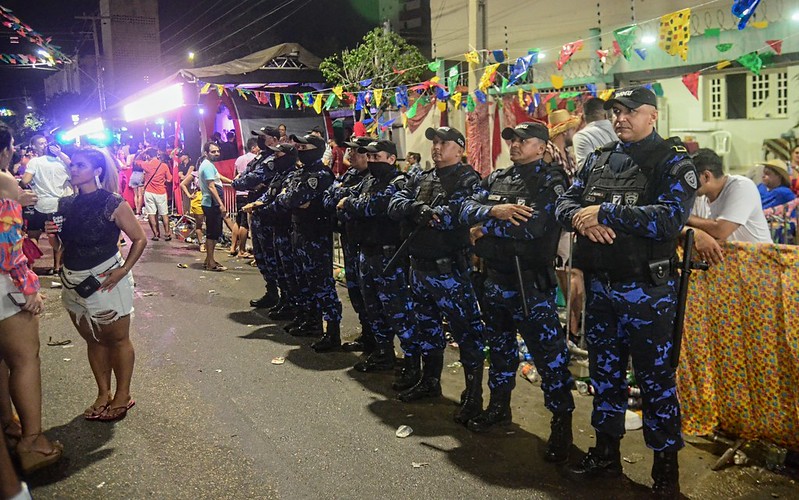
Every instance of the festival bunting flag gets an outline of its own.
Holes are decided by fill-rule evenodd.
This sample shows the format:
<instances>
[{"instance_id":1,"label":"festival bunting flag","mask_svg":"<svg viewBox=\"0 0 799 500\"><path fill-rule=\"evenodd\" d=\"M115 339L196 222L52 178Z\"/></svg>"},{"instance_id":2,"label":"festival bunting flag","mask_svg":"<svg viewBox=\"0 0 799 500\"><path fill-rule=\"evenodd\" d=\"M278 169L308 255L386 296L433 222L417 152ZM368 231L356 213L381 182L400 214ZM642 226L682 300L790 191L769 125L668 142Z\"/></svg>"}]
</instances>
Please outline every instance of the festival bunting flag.
<instances>
[{"instance_id":1,"label":"festival bunting flag","mask_svg":"<svg viewBox=\"0 0 799 500\"><path fill-rule=\"evenodd\" d=\"M474 92L474 96L477 101L481 103L486 103L487 101L487 97L485 93L483 91L479 90L475 90Z\"/></svg>"},{"instance_id":2,"label":"festival bunting flag","mask_svg":"<svg viewBox=\"0 0 799 500\"><path fill-rule=\"evenodd\" d=\"M428 69L433 72L437 72L440 68L442 63L442 59L436 59L436 60L429 63L428 64Z\"/></svg>"},{"instance_id":3,"label":"festival bunting flag","mask_svg":"<svg viewBox=\"0 0 799 500\"><path fill-rule=\"evenodd\" d=\"M690 39L690 25L691 9L687 8L665 15L661 17L660 34L660 39L659 46L671 56L679 55L683 61L687 61L688 49L688 43Z\"/></svg>"},{"instance_id":4,"label":"festival bunting flag","mask_svg":"<svg viewBox=\"0 0 799 500\"><path fill-rule=\"evenodd\" d=\"M471 95L468 95L467 98L466 108L467 112L472 112L476 109L476 104L474 100Z\"/></svg>"},{"instance_id":5,"label":"festival bunting flag","mask_svg":"<svg viewBox=\"0 0 799 500\"><path fill-rule=\"evenodd\" d=\"M373 89L373 95L375 103L377 107L380 107L382 100L383 93L383 89Z\"/></svg>"},{"instance_id":6,"label":"festival bunting flag","mask_svg":"<svg viewBox=\"0 0 799 500\"><path fill-rule=\"evenodd\" d=\"M733 47L733 43L721 43L716 45L716 47L717 51L723 53L728 51Z\"/></svg>"},{"instance_id":7,"label":"festival bunting flag","mask_svg":"<svg viewBox=\"0 0 799 500\"><path fill-rule=\"evenodd\" d=\"M643 60L647 60L646 59L648 52L646 48L635 48L634 50L639 57Z\"/></svg>"},{"instance_id":8,"label":"festival bunting flag","mask_svg":"<svg viewBox=\"0 0 799 500\"><path fill-rule=\"evenodd\" d=\"M745 28L749 20L754 13L761 0L734 0L731 10L732 14L739 19L738 29L741 30Z\"/></svg>"},{"instance_id":9,"label":"festival bunting flag","mask_svg":"<svg viewBox=\"0 0 799 500\"><path fill-rule=\"evenodd\" d=\"M492 53L493 57L496 62L500 63L504 62L506 57L505 54L504 50L493 50Z\"/></svg>"},{"instance_id":10,"label":"festival bunting flag","mask_svg":"<svg viewBox=\"0 0 799 500\"><path fill-rule=\"evenodd\" d=\"M332 91L336 96L337 98L341 99L343 94L343 87L339 85L333 88Z\"/></svg>"},{"instance_id":11,"label":"festival bunting flag","mask_svg":"<svg viewBox=\"0 0 799 500\"><path fill-rule=\"evenodd\" d=\"M704 31L704 36L707 37L714 37L718 38L720 35L720 28L709 28Z\"/></svg>"},{"instance_id":12,"label":"festival bunting flag","mask_svg":"<svg viewBox=\"0 0 799 500\"><path fill-rule=\"evenodd\" d=\"M452 66L449 70L447 81L447 86L450 93L453 93L456 89L459 77L459 72L457 64L456 66Z\"/></svg>"},{"instance_id":13,"label":"festival bunting flag","mask_svg":"<svg viewBox=\"0 0 799 500\"><path fill-rule=\"evenodd\" d=\"M496 76L497 70L500 64L496 63L486 67L484 72L480 79L478 87L481 91L485 92L493 83Z\"/></svg>"},{"instance_id":14,"label":"festival bunting flag","mask_svg":"<svg viewBox=\"0 0 799 500\"><path fill-rule=\"evenodd\" d=\"M637 35L638 29L638 25L631 25L615 30L613 33L621 54L628 60L630 60L632 53L632 49Z\"/></svg>"},{"instance_id":15,"label":"festival bunting flag","mask_svg":"<svg viewBox=\"0 0 799 500\"><path fill-rule=\"evenodd\" d=\"M474 50L465 54L465 59L470 63L475 64L479 64L480 62L480 56L478 52Z\"/></svg>"},{"instance_id":16,"label":"festival bunting flag","mask_svg":"<svg viewBox=\"0 0 799 500\"><path fill-rule=\"evenodd\" d=\"M558 70L562 70L563 67L576 52L582 49L583 45L583 40L577 40L577 41L568 43L563 45L558 59L556 63Z\"/></svg>"},{"instance_id":17,"label":"festival bunting flag","mask_svg":"<svg viewBox=\"0 0 799 500\"><path fill-rule=\"evenodd\" d=\"M687 74L682 76L682 81L686 87L698 101L698 84L699 80L700 72L695 72Z\"/></svg>"},{"instance_id":18,"label":"festival bunting flag","mask_svg":"<svg viewBox=\"0 0 799 500\"><path fill-rule=\"evenodd\" d=\"M561 75L552 75L550 76L550 80L554 88L557 90L561 89L564 85L564 79Z\"/></svg>"},{"instance_id":19,"label":"festival bunting flag","mask_svg":"<svg viewBox=\"0 0 799 500\"><path fill-rule=\"evenodd\" d=\"M762 68L763 62L760 56L757 52L752 52L739 57L736 61L744 67L749 70L756 75L760 75L760 69Z\"/></svg>"},{"instance_id":20,"label":"festival bunting flag","mask_svg":"<svg viewBox=\"0 0 799 500\"><path fill-rule=\"evenodd\" d=\"M731 61L727 60L722 60L716 64L716 69L719 70L723 69L730 66L732 63Z\"/></svg>"},{"instance_id":21,"label":"festival bunting flag","mask_svg":"<svg viewBox=\"0 0 799 500\"><path fill-rule=\"evenodd\" d=\"M782 45L783 41L781 40L766 40L766 42L778 56L782 53Z\"/></svg>"},{"instance_id":22,"label":"festival bunting flag","mask_svg":"<svg viewBox=\"0 0 799 500\"><path fill-rule=\"evenodd\" d=\"M596 50L596 53L601 63L604 64L606 63L608 54L610 52L607 50Z\"/></svg>"},{"instance_id":23,"label":"festival bunting flag","mask_svg":"<svg viewBox=\"0 0 799 500\"><path fill-rule=\"evenodd\" d=\"M322 110L323 100L322 94L320 93L318 94L317 94L313 105L313 109L315 110L317 114L321 114ZM279 107L279 101L280 103L279 94L276 94L276 103L277 103L276 107Z\"/></svg>"}]
</instances>

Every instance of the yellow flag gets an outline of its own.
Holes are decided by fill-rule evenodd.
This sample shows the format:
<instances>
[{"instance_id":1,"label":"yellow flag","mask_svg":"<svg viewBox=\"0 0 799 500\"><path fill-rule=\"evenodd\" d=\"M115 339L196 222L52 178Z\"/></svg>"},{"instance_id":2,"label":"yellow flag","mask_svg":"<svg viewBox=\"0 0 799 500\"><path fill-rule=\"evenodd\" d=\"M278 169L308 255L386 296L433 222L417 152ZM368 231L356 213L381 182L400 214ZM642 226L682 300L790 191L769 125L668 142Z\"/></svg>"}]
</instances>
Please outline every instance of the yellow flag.
<instances>
[{"instance_id":1,"label":"yellow flag","mask_svg":"<svg viewBox=\"0 0 799 500\"><path fill-rule=\"evenodd\" d=\"M439 83L440 79L440 77L439 76L435 76L429 80L430 82L435 84Z\"/></svg>"},{"instance_id":2,"label":"yellow flag","mask_svg":"<svg viewBox=\"0 0 799 500\"><path fill-rule=\"evenodd\" d=\"M768 27L770 22L766 21L755 21L750 23L749 24L749 25L755 28L760 29L764 29Z\"/></svg>"},{"instance_id":3,"label":"yellow flag","mask_svg":"<svg viewBox=\"0 0 799 500\"><path fill-rule=\"evenodd\" d=\"M717 63L716 68L718 70L724 69L732 64L731 61L727 60L724 60Z\"/></svg>"},{"instance_id":4,"label":"yellow flag","mask_svg":"<svg viewBox=\"0 0 799 500\"><path fill-rule=\"evenodd\" d=\"M467 53L466 52L465 57L466 61L473 64L479 64L480 60L478 51L471 51Z\"/></svg>"},{"instance_id":5,"label":"yellow flag","mask_svg":"<svg viewBox=\"0 0 799 500\"><path fill-rule=\"evenodd\" d=\"M679 55L683 61L687 61L688 49L688 43L690 39L690 25L691 9L688 8L665 15L661 17L659 46L667 53L672 56Z\"/></svg>"},{"instance_id":6,"label":"yellow flag","mask_svg":"<svg viewBox=\"0 0 799 500\"><path fill-rule=\"evenodd\" d=\"M210 91L211 83L205 83L202 87L200 91L200 94L206 94Z\"/></svg>"},{"instance_id":7,"label":"yellow flag","mask_svg":"<svg viewBox=\"0 0 799 500\"><path fill-rule=\"evenodd\" d=\"M281 99L282 95L278 93L275 93L275 108L279 108L280 107Z\"/></svg>"},{"instance_id":8,"label":"yellow flag","mask_svg":"<svg viewBox=\"0 0 799 500\"><path fill-rule=\"evenodd\" d=\"M313 106L314 110L319 114L321 113L322 109L323 101L323 97L321 93L319 93L318 95L317 93Z\"/></svg>"},{"instance_id":9,"label":"yellow flag","mask_svg":"<svg viewBox=\"0 0 799 500\"><path fill-rule=\"evenodd\" d=\"M382 101L383 89L374 89L373 92L373 96L377 107L380 107L381 101Z\"/></svg>"},{"instance_id":10,"label":"yellow flag","mask_svg":"<svg viewBox=\"0 0 799 500\"><path fill-rule=\"evenodd\" d=\"M525 106L524 97L524 92L522 89L518 89L517 93L517 97L519 105L523 107Z\"/></svg>"},{"instance_id":11,"label":"yellow flag","mask_svg":"<svg viewBox=\"0 0 799 500\"><path fill-rule=\"evenodd\" d=\"M602 91L601 92L598 97L601 99L606 101L609 100L612 95L614 91L614 89L610 88Z\"/></svg>"},{"instance_id":12,"label":"yellow flag","mask_svg":"<svg viewBox=\"0 0 799 500\"><path fill-rule=\"evenodd\" d=\"M478 86L481 91L485 92L492 83L492 80L500 64L496 63L486 67L484 72L481 78Z\"/></svg>"},{"instance_id":13,"label":"yellow flag","mask_svg":"<svg viewBox=\"0 0 799 500\"><path fill-rule=\"evenodd\" d=\"M439 100L438 102L437 100L437 106L438 110L442 112L446 111L447 107L447 102L443 100Z\"/></svg>"},{"instance_id":14,"label":"yellow flag","mask_svg":"<svg viewBox=\"0 0 799 500\"><path fill-rule=\"evenodd\" d=\"M405 113L403 111L402 115L402 119L403 127L407 129L408 119Z\"/></svg>"},{"instance_id":15,"label":"yellow flag","mask_svg":"<svg viewBox=\"0 0 799 500\"><path fill-rule=\"evenodd\" d=\"M553 74L550 78L552 84L555 89L557 90L561 89L564 85L564 80L562 76Z\"/></svg>"},{"instance_id":16,"label":"yellow flag","mask_svg":"<svg viewBox=\"0 0 799 500\"><path fill-rule=\"evenodd\" d=\"M333 93L337 96L338 100L342 98L343 91L343 87L341 86L337 86L332 89Z\"/></svg>"},{"instance_id":17,"label":"yellow flag","mask_svg":"<svg viewBox=\"0 0 799 500\"><path fill-rule=\"evenodd\" d=\"M216 89L219 96L221 96L224 94L225 90L224 91L224 86L220 84L218 84L217 86L216 84Z\"/></svg>"},{"instance_id":18,"label":"yellow flag","mask_svg":"<svg viewBox=\"0 0 799 500\"><path fill-rule=\"evenodd\" d=\"M462 93L460 92L456 92L452 94L451 99L454 103L456 107L461 105L462 99Z\"/></svg>"}]
</instances>

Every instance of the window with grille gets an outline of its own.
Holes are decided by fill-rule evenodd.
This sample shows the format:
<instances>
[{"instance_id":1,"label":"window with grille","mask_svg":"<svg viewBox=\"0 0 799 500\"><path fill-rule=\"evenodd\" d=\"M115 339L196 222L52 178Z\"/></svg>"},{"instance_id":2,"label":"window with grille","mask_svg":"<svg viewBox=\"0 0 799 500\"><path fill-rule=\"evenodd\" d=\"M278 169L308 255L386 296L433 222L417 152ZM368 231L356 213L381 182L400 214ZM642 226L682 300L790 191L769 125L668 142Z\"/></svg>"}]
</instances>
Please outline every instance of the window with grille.
<instances>
[{"instance_id":1,"label":"window with grille","mask_svg":"<svg viewBox=\"0 0 799 500\"><path fill-rule=\"evenodd\" d=\"M785 69L764 71L759 75L748 73L733 73L722 75L710 75L706 77L704 114L706 121L740 119L755 119L784 118L788 116L788 75Z\"/></svg>"}]
</instances>

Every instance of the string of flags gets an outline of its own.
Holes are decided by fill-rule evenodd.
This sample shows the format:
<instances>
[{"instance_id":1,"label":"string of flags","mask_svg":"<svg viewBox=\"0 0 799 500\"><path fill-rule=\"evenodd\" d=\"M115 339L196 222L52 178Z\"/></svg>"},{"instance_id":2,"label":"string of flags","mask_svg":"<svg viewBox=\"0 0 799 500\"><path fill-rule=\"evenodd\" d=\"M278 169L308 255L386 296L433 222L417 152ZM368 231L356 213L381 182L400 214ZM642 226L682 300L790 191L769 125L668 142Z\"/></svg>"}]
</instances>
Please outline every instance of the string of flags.
<instances>
[{"instance_id":1,"label":"string of flags","mask_svg":"<svg viewBox=\"0 0 799 500\"><path fill-rule=\"evenodd\" d=\"M53 45L50 37L46 38L14 15L12 10L0 5L0 16L3 20L1 24L7 28L15 32L21 37L30 42L40 47L49 54L47 57L39 57L22 54L1 54L0 57L5 62L9 64L47 64L51 65L65 63L71 63L71 59L60 51L60 46ZM34 58L38 61L34 62L30 58Z\"/></svg>"},{"instance_id":2,"label":"string of flags","mask_svg":"<svg viewBox=\"0 0 799 500\"><path fill-rule=\"evenodd\" d=\"M609 98L614 89L608 89L598 92L596 84L585 84L587 91L563 92L564 76L554 73L549 78L553 91L541 93L533 86L526 90L511 87L525 82L532 67L539 62L541 49L535 48L514 60L509 60L505 50L471 50L462 55L470 69L462 72L458 64L441 73L444 61L440 58L426 64L429 70L443 75L416 84L385 88L371 88L372 78L356 82L361 90L345 91L343 86L303 93L285 93L246 89L228 85L199 82L201 95L216 92L220 96L229 91L235 91L237 95L246 100L252 97L260 104L277 108L310 108L319 114L326 110L348 108L365 112L366 117L363 122L383 129L393 124L396 119L381 121L379 112L382 105L388 103L402 110L403 125L415 117L420 107L434 103L442 111L447 110L450 100L456 109L463 108L470 113L478 104L486 103L490 94L498 97L516 91L519 104L531 113L541 106L548 106L552 110L556 109L566 100L565 108L572 112L578 107L574 99L587 94L605 99ZM669 55L687 61L691 36L691 8L686 8L660 16L658 47ZM765 48L772 52L753 51L742 55L735 59L724 59L713 65L695 72L683 75L682 82L691 94L698 99L698 84L701 73L713 68L722 69L736 63L757 75L772 56L781 54L783 40L768 40ZM640 24L633 24L613 30L612 50L596 50L596 56L602 65L613 63L621 57L629 60L635 55L645 61L648 55L648 48L636 46L641 34ZM768 21L749 22L760 0L736 0L731 11L740 20L737 28L742 29L748 25L757 29L768 27ZM559 72L585 44L583 39L561 45L556 66ZM475 89L471 90L460 84L461 76L480 68L484 70ZM735 45L731 43L716 43L718 53L728 53ZM703 37L720 37L720 28L704 30ZM663 89L657 82L649 85L658 96L663 96ZM393 68L394 73L401 74L408 70Z\"/></svg>"}]
</instances>

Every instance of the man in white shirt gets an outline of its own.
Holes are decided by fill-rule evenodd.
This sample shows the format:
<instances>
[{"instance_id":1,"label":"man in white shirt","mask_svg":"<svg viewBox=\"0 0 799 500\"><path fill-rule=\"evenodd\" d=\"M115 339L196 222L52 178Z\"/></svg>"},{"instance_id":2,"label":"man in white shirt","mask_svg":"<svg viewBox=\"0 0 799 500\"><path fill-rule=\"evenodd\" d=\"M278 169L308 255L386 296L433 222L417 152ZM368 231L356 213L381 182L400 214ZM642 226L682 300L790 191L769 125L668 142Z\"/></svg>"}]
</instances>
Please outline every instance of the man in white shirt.
<instances>
[{"instance_id":1,"label":"man in white shirt","mask_svg":"<svg viewBox=\"0 0 799 500\"><path fill-rule=\"evenodd\" d=\"M33 214L28 217L28 236L37 242L43 231L45 221L52 220L57 211L59 199L72 194L68 166L71 162L70 158L56 145L48 145L47 139L41 135L35 135L31 140L31 146L37 156L29 161L22 179L22 185L29 185L38 198ZM61 257L61 246L56 234L47 234L48 240L53 250L54 264L52 271L48 271L47 274L57 273L60 269Z\"/></svg>"},{"instance_id":2,"label":"man in white shirt","mask_svg":"<svg viewBox=\"0 0 799 500\"><path fill-rule=\"evenodd\" d=\"M699 150L693 158L699 177L698 197L693 212L686 225L695 229L697 251L702 259L715 264L719 263L723 256L717 241L732 241L762 243L772 243L769 228L763 212L757 187L752 180L744 176L724 174L721 158L712 150L705 148Z\"/></svg>"},{"instance_id":3,"label":"man in white shirt","mask_svg":"<svg viewBox=\"0 0 799 500\"><path fill-rule=\"evenodd\" d=\"M599 98L592 98L584 103L583 109L586 126L574 134L572 140L573 148L576 160L578 171L582 168L587 156L596 149L604 145L618 140L612 124L608 117L608 113L604 108L605 101Z\"/></svg>"}]
</instances>

